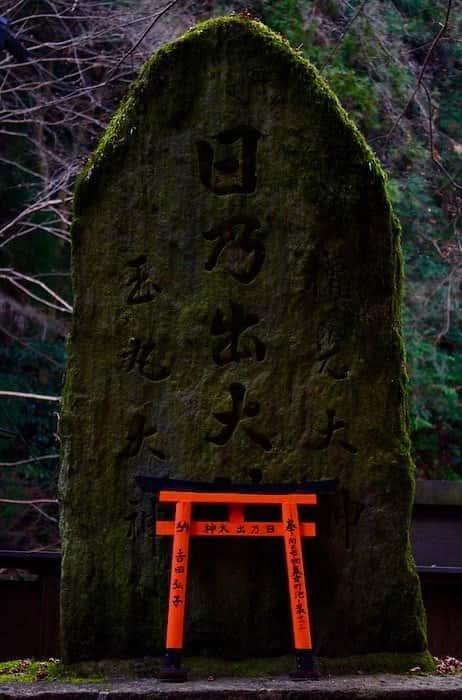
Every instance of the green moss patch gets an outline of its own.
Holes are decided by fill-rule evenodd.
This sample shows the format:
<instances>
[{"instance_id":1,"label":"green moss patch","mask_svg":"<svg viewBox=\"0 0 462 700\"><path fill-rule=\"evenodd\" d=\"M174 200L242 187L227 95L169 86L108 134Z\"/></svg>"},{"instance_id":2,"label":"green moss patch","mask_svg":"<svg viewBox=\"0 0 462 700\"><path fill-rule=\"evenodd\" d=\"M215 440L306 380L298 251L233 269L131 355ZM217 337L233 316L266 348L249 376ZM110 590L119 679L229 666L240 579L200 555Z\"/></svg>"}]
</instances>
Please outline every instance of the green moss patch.
<instances>
[{"instance_id":1,"label":"green moss patch","mask_svg":"<svg viewBox=\"0 0 462 700\"><path fill-rule=\"evenodd\" d=\"M22 659L3 662L0 663L0 685L6 683L15 682L28 683L61 680L74 683L102 682L104 679L102 674L93 673L80 676L73 671L69 673L60 661L56 659L51 659L47 661L35 661L31 659Z\"/></svg>"},{"instance_id":2,"label":"green moss patch","mask_svg":"<svg viewBox=\"0 0 462 700\"><path fill-rule=\"evenodd\" d=\"M162 658L144 658L146 659L104 660L96 662L84 662L66 665L57 660L44 661L18 660L0 663L0 683L19 682L27 683L57 680L74 684L101 683L116 679L134 679L156 677L162 666ZM435 669L435 662L427 651L422 654L388 654L382 653L333 659L321 658L317 659L317 666L322 675L345 675L357 673L373 674L380 673L405 674L411 672L432 673ZM280 657L266 658L251 658L239 661L220 659L212 657L185 657L183 664L190 672L192 678L225 677L248 678L285 676L294 670L294 655L285 655Z\"/></svg>"}]
</instances>

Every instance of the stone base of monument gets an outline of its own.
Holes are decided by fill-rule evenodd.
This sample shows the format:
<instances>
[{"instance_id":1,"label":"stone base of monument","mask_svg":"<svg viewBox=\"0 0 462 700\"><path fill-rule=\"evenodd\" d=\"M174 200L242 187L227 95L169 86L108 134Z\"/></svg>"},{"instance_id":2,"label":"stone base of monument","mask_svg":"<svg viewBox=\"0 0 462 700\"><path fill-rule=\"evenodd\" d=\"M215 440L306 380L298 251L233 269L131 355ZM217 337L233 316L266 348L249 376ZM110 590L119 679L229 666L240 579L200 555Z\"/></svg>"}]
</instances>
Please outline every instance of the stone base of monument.
<instances>
[{"instance_id":1,"label":"stone base of monument","mask_svg":"<svg viewBox=\"0 0 462 700\"><path fill-rule=\"evenodd\" d=\"M314 685L310 683L300 683L295 688L291 681L273 677L208 679L193 680L178 688L155 679L126 680L118 679L104 684L92 682L80 683L47 682L41 681L36 683L0 682L0 697L5 700L70 700L105 700L186 700L244 700L350 700L360 697L370 700L422 700L429 698L436 700L462 700L462 678L454 676L404 675L383 675L341 676L321 679Z\"/></svg>"}]
</instances>

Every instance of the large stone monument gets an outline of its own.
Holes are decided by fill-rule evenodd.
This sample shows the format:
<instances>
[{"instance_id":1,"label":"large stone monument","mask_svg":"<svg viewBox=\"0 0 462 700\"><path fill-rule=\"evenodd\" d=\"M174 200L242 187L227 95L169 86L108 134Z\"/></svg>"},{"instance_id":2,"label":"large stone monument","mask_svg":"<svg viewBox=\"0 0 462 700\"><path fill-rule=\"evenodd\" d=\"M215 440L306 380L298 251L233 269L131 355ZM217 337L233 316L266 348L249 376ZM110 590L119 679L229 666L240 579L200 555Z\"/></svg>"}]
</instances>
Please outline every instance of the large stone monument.
<instances>
[{"instance_id":1,"label":"large stone monument","mask_svg":"<svg viewBox=\"0 0 462 700\"><path fill-rule=\"evenodd\" d=\"M64 656L67 660L158 653L163 649L169 548L152 538L152 505L134 486L137 473L208 480L225 476L247 482L253 470L261 470L265 482L337 477L340 491L321 511L318 540L307 545L306 557L315 646L320 654L342 656L372 652L420 652L426 649L424 614L408 537L414 478L407 433L406 384L400 325L401 263L398 226L385 193L384 176L375 158L317 72L281 39L257 22L233 16L201 24L148 61L81 176L76 193L73 250L75 309L61 426L64 460L61 482L63 552L62 613ZM283 652L291 647L287 592L282 552L274 542L244 542L193 542L187 639L193 651L208 649L218 654Z\"/></svg>"}]
</instances>

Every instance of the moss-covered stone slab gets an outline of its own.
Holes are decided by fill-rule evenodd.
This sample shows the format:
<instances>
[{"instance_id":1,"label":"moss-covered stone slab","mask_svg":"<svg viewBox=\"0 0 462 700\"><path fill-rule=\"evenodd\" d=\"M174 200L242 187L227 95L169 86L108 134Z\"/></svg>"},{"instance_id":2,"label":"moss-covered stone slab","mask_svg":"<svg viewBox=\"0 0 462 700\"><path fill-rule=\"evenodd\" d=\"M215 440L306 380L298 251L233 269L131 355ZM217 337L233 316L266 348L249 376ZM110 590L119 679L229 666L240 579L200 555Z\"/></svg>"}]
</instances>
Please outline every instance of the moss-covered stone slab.
<instances>
[{"instance_id":1,"label":"moss-covered stone slab","mask_svg":"<svg viewBox=\"0 0 462 700\"><path fill-rule=\"evenodd\" d=\"M385 193L384 176L373 155L317 72L281 39L257 22L232 16L201 24L147 62L78 182L73 231L73 273L75 309L61 427L64 461L61 479L63 558L62 617L65 660L144 654L162 651L165 620L169 545L152 538L152 505L135 488L134 475L141 474L210 480L225 475L244 481L258 468L265 482L337 477L340 493L319 510L319 539L308 543L305 551L316 649L324 656L425 650L424 612L408 539L413 479L407 430L406 383L400 324L401 263L398 228ZM216 542L194 541L187 638L191 651L228 655L283 653L290 649L291 638L282 542Z\"/></svg>"}]
</instances>

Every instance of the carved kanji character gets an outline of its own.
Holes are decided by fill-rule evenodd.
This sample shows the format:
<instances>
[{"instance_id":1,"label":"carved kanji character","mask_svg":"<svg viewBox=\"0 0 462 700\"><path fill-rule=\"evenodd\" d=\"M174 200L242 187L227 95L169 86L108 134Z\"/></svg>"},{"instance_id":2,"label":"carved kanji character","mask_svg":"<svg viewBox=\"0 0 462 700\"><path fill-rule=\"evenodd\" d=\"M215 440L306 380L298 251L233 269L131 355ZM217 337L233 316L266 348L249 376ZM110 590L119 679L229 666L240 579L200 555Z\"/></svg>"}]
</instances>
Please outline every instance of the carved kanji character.
<instances>
[{"instance_id":1,"label":"carved kanji character","mask_svg":"<svg viewBox=\"0 0 462 700\"><path fill-rule=\"evenodd\" d=\"M217 133L213 138L216 144L212 145L207 141L202 140L197 143L200 179L204 186L217 195L223 195L237 193L250 193L254 191L256 186L256 157L258 140L262 134L255 128L248 126L240 126Z\"/></svg>"},{"instance_id":2,"label":"carved kanji character","mask_svg":"<svg viewBox=\"0 0 462 700\"><path fill-rule=\"evenodd\" d=\"M224 412L214 413L214 416L224 427L218 434L206 436L206 440L217 445L225 445L232 437L238 425L244 418L257 416L260 411L260 406L258 402L247 400L245 396L245 387L239 383L232 383L229 388L232 400L232 410ZM242 428L247 435L257 444L266 451L271 450L272 445L269 439L249 426L243 424Z\"/></svg>"},{"instance_id":3,"label":"carved kanji character","mask_svg":"<svg viewBox=\"0 0 462 700\"><path fill-rule=\"evenodd\" d=\"M205 265L206 271L213 271L222 256L226 270L238 281L244 284L248 284L256 278L262 267L265 257L265 249L263 243L253 233L260 228L260 222L254 217L240 215L229 219L203 234L206 239L215 243Z\"/></svg>"},{"instance_id":4,"label":"carved kanji character","mask_svg":"<svg viewBox=\"0 0 462 700\"><path fill-rule=\"evenodd\" d=\"M146 415L141 412L137 412L132 415L126 437L126 444L121 453L123 457L134 457L139 453L144 442L147 441L147 445L152 454L162 461L166 459L166 454L162 451L157 449L151 445L149 439L157 433L157 429L155 425L149 425Z\"/></svg>"},{"instance_id":5,"label":"carved kanji character","mask_svg":"<svg viewBox=\"0 0 462 700\"><path fill-rule=\"evenodd\" d=\"M171 371L170 367L157 360L155 349L155 345L153 341L143 341L138 338L131 337L120 355L124 369L128 372L135 370L142 376L152 381L160 381L169 377Z\"/></svg>"},{"instance_id":6,"label":"carved kanji character","mask_svg":"<svg viewBox=\"0 0 462 700\"><path fill-rule=\"evenodd\" d=\"M216 345L213 355L214 362L221 366L252 357L254 353L257 361L265 360L266 350L264 343L254 334L243 335L248 329L258 324L259 318L254 314L246 314L242 305L231 301L231 316L227 318L221 309L217 309L212 323L211 330L212 335L220 337L220 342ZM251 342L245 343L246 339Z\"/></svg>"},{"instance_id":7,"label":"carved kanji character","mask_svg":"<svg viewBox=\"0 0 462 700\"><path fill-rule=\"evenodd\" d=\"M320 326L318 330L317 345L317 354L314 361L319 362L319 373L322 374L325 372L333 378L337 380L342 380L348 377L350 369L347 365L335 361L340 352L340 335L336 327L330 324L325 323Z\"/></svg>"},{"instance_id":8,"label":"carved kanji character","mask_svg":"<svg viewBox=\"0 0 462 700\"><path fill-rule=\"evenodd\" d=\"M344 421L336 418L336 414L335 410L327 410L327 423L325 428L317 428L316 431L319 435L319 437L310 436L305 442L306 446L310 449L319 450L329 447L332 442L340 445L344 449L351 454L356 454L358 450L344 438L344 432L349 425ZM340 435L335 434L341 431Z\"/></svg>"},{"instance_id":9,"label":"carved kanji character","mask_svg":"<svg viewBox=\"0 0 462 700\"><path fill-rule=\"evenodd\" d=\"M128 527L127 538L133 541L137 540L140 536L144 536L146 532L147 514L145 510L141 507L143 502L141 498L132 498L128 501L130 509L130 513L124 518L128 523Z\"/></svg>"},{"instance_id":10,"label":"carved kanji character","mask_svg":"<svg viewBox=\"0 0 462 700\"><path fill-rule=\"evenodd\" d=\"M125 285L129 287L127 298L127 304L138 304L152 301L163 289L152 279L152 275L145 254L127 262L128 272Z\"/></svg>"}]
</instances>

